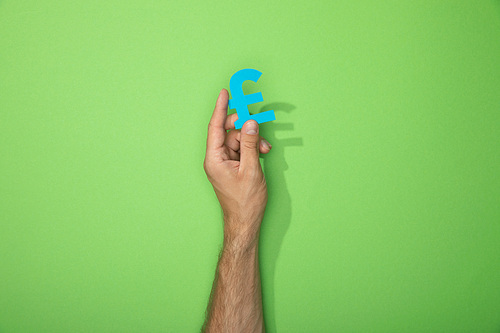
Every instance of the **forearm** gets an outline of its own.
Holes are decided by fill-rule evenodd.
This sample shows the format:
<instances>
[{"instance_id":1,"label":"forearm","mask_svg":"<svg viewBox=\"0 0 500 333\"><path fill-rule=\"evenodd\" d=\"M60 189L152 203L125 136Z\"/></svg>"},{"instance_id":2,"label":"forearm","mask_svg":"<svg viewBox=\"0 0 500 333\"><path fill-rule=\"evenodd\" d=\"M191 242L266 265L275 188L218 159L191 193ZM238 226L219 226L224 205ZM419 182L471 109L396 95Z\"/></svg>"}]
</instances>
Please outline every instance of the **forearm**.
<instances>
[{"instance_id":1,"label":"forearm","mask_svg":"<svg viewBox=\"0 0 500 333\"><path fill-rule=\"evenodd\" d=\"M261 285L258 255L258 236L246 242L225 237L216 272L211 298L207 312L207 319L204 326L207 332L264 332Z\"/></svg>"}]
</instances>

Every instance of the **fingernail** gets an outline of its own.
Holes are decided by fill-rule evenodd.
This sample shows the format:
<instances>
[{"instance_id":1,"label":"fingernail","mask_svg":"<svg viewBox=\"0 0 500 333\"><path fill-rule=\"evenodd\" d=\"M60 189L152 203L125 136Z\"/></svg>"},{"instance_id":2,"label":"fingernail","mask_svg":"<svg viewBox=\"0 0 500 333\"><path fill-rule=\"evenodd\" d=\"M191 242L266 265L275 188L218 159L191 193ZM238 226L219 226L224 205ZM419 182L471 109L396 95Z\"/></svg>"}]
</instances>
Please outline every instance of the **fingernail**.
<instances>
[{"instance_id":1,"label":"fingernail","mask_svg":"<svg viewBox=\"0 0 500 333\"><path fill-rule=\"evenodd\" d=\"M246 127L246 133L252 135L253 135L257 134L258 130L258 126L257 122L253 121L251 121Z\"/></svg>"},{"instance_id":2,"label":"fingernail","mask_svg":"<svg viewBox=\"0 0 500 333\"><path fill-rule=\"evenodd\" d=\"M270 150L272 147L271 145L267 140L263 139L262 138L262 143L264 147Z\"/></svg>"}]
</instances>

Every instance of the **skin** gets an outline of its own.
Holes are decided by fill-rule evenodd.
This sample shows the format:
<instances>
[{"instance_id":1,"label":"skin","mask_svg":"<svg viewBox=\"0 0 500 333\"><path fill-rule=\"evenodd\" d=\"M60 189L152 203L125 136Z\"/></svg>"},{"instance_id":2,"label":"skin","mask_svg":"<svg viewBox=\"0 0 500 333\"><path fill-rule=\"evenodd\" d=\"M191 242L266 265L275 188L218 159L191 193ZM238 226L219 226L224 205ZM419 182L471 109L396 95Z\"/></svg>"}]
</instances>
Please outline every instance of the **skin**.
<instances>
[{"instance_id":1,"label":"skin","mask_svg":"<svg viewBox=\"0 0 500 333\"><path fill-rule=\"evenodd\" d=\"M228 98L228 91L223 88L218 97L215 108L208 127L207 146L204 168L208 178L213 187L222 209L224 218L224 238L208 306L206 319L201 332L265 332L262 305L262 297L258 255L258 244L260 229L268 198L265 178L259 160L259 153L267 154L271 149L271 145L263 138L259 136L259 125L253 120L246 121L241 130L235 130L234 122L237 118L237 114L227 116Z\"/></svg>"}]
</instances>

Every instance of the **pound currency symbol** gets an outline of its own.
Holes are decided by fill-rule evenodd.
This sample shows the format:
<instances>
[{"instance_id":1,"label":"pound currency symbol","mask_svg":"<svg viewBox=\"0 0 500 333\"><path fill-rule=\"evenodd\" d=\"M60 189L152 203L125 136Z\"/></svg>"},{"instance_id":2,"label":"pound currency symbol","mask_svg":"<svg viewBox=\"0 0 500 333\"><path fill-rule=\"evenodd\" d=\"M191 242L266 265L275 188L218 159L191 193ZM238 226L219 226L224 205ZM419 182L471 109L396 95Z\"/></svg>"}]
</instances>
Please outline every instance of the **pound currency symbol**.
<instances>
[{"instance_id":1,"label":"pound currency symbol","mask_svg":"<svg viewBox=\"0 0 500 333\"><path fill-rule=\"evenodd\" d=\"M251 116L248 109L248 105L264 101L261 92L245 95L243 92L242 85L245 80L250 80L256 83L262 74L260 71L253 69L242 69L235 73L230 80L230 89L232 97L228 104L230 109L236 109L238 118L235 122L235 129L240 129L247 120L255 120L258 124L271 121L276 120L274 110L265 111Z\"/></svg>"}]
</instances>

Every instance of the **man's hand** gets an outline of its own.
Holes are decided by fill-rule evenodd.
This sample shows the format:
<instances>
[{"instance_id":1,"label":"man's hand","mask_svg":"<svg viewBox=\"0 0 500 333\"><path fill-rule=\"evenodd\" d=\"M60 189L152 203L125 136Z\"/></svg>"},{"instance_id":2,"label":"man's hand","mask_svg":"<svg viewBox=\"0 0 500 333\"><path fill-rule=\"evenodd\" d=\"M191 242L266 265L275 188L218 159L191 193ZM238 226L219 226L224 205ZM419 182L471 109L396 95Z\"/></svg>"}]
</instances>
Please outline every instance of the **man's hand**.
<instances>
[{"instance_id":1,"label":"man's hand","mask_svg":"<svg viewBox=\"0 0 500 333\"><path fill-rule=\"evenodd\" d=\"M208 178L212 184L223 211L224 217L224 241L227 246L247 247L254 245L258 240L260 228L267 202L267 188L265 178L259 160L259 153L268 153L272 146L264 139L259 136L259 127L257 122L253 120L246 121L241 130L235 130L234 122L237 118L237 113L227 116L228 98L228 93L226 89L222 89L217 100L215 108L208 127L207 147L204 168Z\"/></svg>"},{"instance_id":2,"label":"man's hand","mask_svg":"<svg viewBox=\"0 0 500 333\"><path fill-rule=\"evenodd\" d=\"M260 137L258 124L253 120L246 121L241 131L235 130L234 122L237 118L237 114L227 116L228 98L228 91L224 89L220 92L208 129L207 148L204 166L208 178L212 184L224 213L224 244L220 255L211 295L207 309L206 320L202 328L202 332L265 332L264 324L258 254L258 241L261 224L267 202L267 187L259 160L259 152L268 153L271 147L267 141Z\"/></svg>"}]
</instances>

